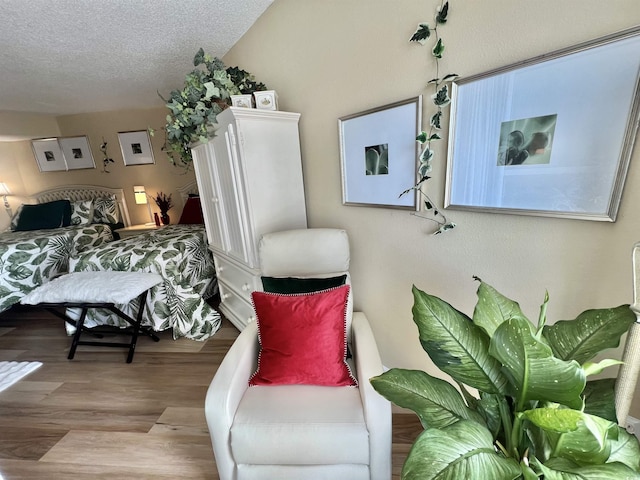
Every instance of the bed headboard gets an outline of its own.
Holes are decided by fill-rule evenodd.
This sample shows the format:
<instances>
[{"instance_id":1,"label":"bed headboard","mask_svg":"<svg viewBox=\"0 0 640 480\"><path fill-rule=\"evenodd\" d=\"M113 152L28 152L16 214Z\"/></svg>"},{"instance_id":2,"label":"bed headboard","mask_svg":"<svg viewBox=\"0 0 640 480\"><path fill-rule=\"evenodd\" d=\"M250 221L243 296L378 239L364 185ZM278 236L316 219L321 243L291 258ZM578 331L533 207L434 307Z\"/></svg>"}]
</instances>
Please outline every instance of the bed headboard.
<instances>
[{"instance_id":1,"label":"bed headboard","mask_svg":"<svg viewBox=\"0 0 640 480\"><path fill-rule=\"evenodd\" d=\"M190 195L199 195L199 192L197 183L195 180L181 187L178 187L177 189L182 198L184 204Z\"/></svg>"},{"instance_id":2,"label":"bed headboard","mask_svg":"<svg viewBox=\"0 0 640 480\"><path fill-rule=\"evenodd\" d=\"M123 189L118 189L100 186L90 185L67 185L65 186L55 187L35 194L30 196L38 203L43 203L56 200L68 199L72 201L93 199L107 196L114 195L118 204L122 223L126 226L130 226L131 224Z\"/></svg>"}]
</instances>

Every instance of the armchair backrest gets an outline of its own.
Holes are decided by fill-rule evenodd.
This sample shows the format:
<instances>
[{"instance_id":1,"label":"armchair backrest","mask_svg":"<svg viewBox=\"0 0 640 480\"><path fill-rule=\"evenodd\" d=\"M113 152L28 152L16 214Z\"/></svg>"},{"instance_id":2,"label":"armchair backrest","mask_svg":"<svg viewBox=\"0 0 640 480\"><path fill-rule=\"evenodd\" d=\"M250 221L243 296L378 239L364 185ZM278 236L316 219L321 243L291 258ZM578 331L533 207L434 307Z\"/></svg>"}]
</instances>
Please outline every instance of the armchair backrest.
<instances>
[{"instance_id":1,"label":"armchair backrest","mask_svg":"<svg viewBox=\"0 0 640 480\"><path fill-rule=\"evenodd\" d=\"M263 235L259 244L259 256L262 275L274 277L325 278L347 274L347 284L350 285L349 266L350 256L348 235L344 229L312 228L283 231ZM347 341L351 342L351 325L353 309L352 293L350 291L347 308Z\"/></svg>"}]
</instances>

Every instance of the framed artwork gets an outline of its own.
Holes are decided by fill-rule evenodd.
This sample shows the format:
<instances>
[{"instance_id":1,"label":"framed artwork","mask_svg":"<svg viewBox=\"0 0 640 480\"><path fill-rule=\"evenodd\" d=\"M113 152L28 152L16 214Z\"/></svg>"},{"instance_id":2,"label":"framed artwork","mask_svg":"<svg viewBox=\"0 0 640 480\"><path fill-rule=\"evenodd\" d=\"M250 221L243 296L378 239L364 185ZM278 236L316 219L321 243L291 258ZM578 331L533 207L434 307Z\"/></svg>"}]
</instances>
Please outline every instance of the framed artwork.
<instances>
[{"instance_id":1,"label":"framed artwork","mask_svg":"<svg viewBox=\"0 0 640 480\"><path fill-rule=\"evenodd\" d=\"M640 26L624 31L522 62L456 81L453 85L445 198L445 207L458 209L615 222L640 117L639 79L640 63Z\"/></svg>"},{"instance_id":2,"label":"framed artwork","mask_svg":"<svg viewBox=\"0 0 640 480\"><path fill-rule=\"evenodd\" d=\"M404 191L416 184L419 148L416 138L421 129L422 97L419 96L344 117L339 119L340 154L341 158L343 205L388 207L414 210L418 210L418 200L416 194L399 195Z\"/></svg>"},{"instance_id":3,"label":"framed artwork","mask_svg":"<svg viewBox=\"0 0 640 480\"><path fill-rule=\"evenodd\" d=\"M155 164L148 131L144 130L143 131L123 132L119 132L118 136L124 162L125 166L151 164Z\"/></svg>"},{"instance_id":4,"label":"framed artwork","mask_svg":"<svg viewBox=\"0 0 640 480\"><path fill-rule=\"evenodd\" d=\"M32 147L40 172L62 171L67 170L67 168L64 157L57 138L51 138L47 139L32 140Z\"/></svg>"},{"instance_id":5,"label":"framed artwork","mask_svg":"<svg viewBox=\"0 0 640 480\"><path fill-rule=\"evenodd\" d=\"M86 136L79 136L77 137L66 137L58 139L68 170L79 169L86 169L95 168L95 162Z\"/></svg>"}]
</instances>

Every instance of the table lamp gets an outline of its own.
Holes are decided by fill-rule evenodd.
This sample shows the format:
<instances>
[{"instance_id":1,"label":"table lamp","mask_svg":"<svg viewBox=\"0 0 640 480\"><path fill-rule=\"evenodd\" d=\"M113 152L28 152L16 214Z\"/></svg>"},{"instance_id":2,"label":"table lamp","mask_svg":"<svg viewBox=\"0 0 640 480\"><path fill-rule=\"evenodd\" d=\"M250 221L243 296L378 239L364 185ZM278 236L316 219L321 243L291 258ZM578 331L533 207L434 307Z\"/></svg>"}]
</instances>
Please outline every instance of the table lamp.
<instances>
[{"instance_id":1,"label":"table lamp","mask_svg":"<svg viewBox=\"0 0 640 480\"><path fill-rule=\"evenodd\" d=\"M150 205L147 198L146 191L144 186L134 186L134 195L136 204L143 205L141 204L146 204L148 208L148 211L151 221L146 223L145 225L156 225L152 214Z\"/></svg>"}]
</instances>

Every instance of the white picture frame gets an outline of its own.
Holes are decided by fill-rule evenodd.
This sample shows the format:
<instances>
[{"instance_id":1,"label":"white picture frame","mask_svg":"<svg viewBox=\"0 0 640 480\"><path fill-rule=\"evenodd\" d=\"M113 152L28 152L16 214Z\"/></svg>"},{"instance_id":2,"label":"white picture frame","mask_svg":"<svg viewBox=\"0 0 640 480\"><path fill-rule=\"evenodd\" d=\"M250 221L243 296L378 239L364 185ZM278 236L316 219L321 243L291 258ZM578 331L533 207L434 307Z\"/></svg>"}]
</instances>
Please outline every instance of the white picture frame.
<instances>
[{"instance_id":1,"label":"white picture frame","mask_svg":"<svg viewBox=\"0 0 640 480\"><path fill-rule=\"evenodd\" d=\"M616 218L640 117L640 26L525 61L453 82L445 199L445 208L613 222Z\"/></svg>"},{"instance_id":2,"label":"white picture frame","mask_svg":"<svg viewBox=\"0 0 640 480\"><path fill-rule=\"evenodd\" d=\"M139 131L119 132L118 137L125 166L142 165L155 163L149 135L147 130Z\"/></svg>"},{"instance_id":3,"label":"white picture frame","mask_svg":"<svg viewBox=\"0 0 640 480\"><path fill-rule=\"evenodd\" d=\"M344 117L339 119L340 156L341 160L343 205L398 208L417 211L419 207L417 192L400 194L416 184L419 149L416 137L421 129L422 97L418 96Z\"/></svg>"},{"instance_id":4,"label":"white picture frame","mask_svg":"<svg viewBox=\"0 0 640 480\"><path fill-rule=\"evenodd\" d=\"M32 149L40 172L66 171L67 167L64 156L57 138L48 138L46 139L40 139L32 140Z\"/></svg>"},{"instance_id":5,"label":"white picture frame","mask_svg":"<svg viewBox=\"0 0 640 480\"><path fill-rule=\"evenodd\" d=\"M58 139L58 142L62 151L66 165L67 170L82 169L90 169L95 168L95 163L87 136L78 136L74 137L63 137Z\"/></svg>"}]
</instances>

